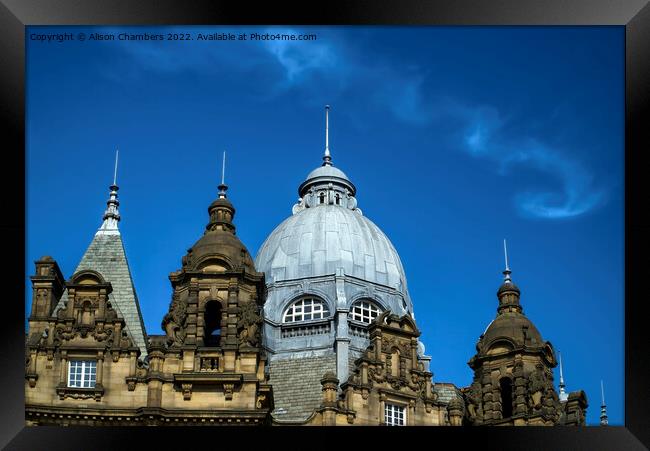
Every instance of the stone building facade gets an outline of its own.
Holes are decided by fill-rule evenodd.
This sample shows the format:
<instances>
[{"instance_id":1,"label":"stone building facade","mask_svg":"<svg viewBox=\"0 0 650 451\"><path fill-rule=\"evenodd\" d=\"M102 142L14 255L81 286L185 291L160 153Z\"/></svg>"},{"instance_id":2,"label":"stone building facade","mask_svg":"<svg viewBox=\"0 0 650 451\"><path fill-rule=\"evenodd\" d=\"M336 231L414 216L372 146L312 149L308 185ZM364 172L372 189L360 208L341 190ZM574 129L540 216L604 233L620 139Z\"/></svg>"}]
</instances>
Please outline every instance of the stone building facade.
<instances>
[{"instance_id":1,"label":"stone building facade","mask_svg":"<svg viewBox=\"0 0 650 451\"><path fill-rule=\"evenodd\" d=\"M508 267L498 294L497 316L478 340L476 355L468 362L475 378L468 388L434 380L415 319L414 307L398 253L386 235L359 210L355 184L332 163L327 133L323 164L310 173L298 190L300 197L289 216L265 240L255 261L235 233L234 209L222 180L216 200L208 207L209 220L203 235L181 259L181 268L169 275L172 291L168 313L161 320L162 335L147 335L119 229L117 186L113 183L102 224L73 275L67 281L51 256L39 259L32 279L33 293L26 344L25 396L27 425L332 425L584 425L587 401L582 390L560 398L554 387L552 369L557 366L554 349L522 312L519 289L513 284Z\"/></svg>"}]
</instances>

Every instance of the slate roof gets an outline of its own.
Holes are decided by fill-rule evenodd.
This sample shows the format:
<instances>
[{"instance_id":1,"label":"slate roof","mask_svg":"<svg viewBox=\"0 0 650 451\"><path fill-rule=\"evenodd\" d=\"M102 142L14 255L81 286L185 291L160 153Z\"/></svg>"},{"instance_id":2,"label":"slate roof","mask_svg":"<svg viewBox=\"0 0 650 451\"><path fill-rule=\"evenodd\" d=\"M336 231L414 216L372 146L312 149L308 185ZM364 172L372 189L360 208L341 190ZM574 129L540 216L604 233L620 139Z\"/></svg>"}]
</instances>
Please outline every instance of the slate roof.
<instances>
[{"instance_id":1,"label":"slate roof","mask_svg":"<svg viewBox=\"0 0 650 451\"><path fill-rule=\"evenodd\" d=\"M438 395L438 401L447 404L454 398L463 398L458 388L454 385L450 383L434 383L433 389Z\"/></svg>"},{"instance_id":2,"label":"slate roof","mask_svg":"<svg viewBox=\"0 0 650 451\"><path fill-rule=\"evenodd\" d=\"M141 359L147 355L146 342L146 333L138 300L124 248L120 232L106 233L97 232L76 269L74 273L86 269L95 270L101 274L105 280L111 283L113 290L109 297L111 304L126 323L126 330L133 341L141 350ZM68 301L67 289L63 294L55 309L55 314Z\"/></svg>"},{"instance_id":3,"label":"slate roof","mask_svg":"<svg viewBox=\"0 0 650 451\"><path fill-rule=\"evenodd\" d=\"M300 421L305 420L321 405L322 397L322 387L320 381L324 374L329 371L336 372L336 358L334 354L322 356L299 358L280 359L272 360L269 367L270 376L269 381L273 388L275 409L273 415L278 421ZM277 414L282 409L286 410L285 414Z\"/></svg>"}]
</instances>

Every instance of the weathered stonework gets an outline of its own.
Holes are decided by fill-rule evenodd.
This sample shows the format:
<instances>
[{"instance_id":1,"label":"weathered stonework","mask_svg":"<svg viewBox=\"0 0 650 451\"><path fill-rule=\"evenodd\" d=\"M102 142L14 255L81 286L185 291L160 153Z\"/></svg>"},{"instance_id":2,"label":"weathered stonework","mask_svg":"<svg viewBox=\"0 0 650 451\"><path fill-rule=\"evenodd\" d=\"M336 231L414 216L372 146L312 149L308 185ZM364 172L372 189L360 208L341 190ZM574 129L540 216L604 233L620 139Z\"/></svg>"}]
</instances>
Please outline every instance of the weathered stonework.
<instances>
[{"instance_id":1,"label":"weathered stonework","mask_svg":"<svg viewBox=\"0 0 650 451\"><path fill-rule=\"evenodd\" d=\"M266 357L261 345L262 308L265 296L264 275L256 272L247 250L236 237L232 220L235 210L225 196L225 186L221 186L222 195L209 206L210 221L203 236L182 259L183 267L170 275L173 292L169 311L161 323L166 335L154 335L147 337L147 360L140 359L141 351L127 332L125 319L111 304L112 285L99 272L89 269L78 272L66 283L56 263L48 256L36 262L36 275L32 277L34 296L27 340L26 377L26 418L29 425L61 424L66 425L251 425L268 424L273 406L273 393L265 371ZM72 387L68 380L70 360L93 363L95 370L92 387ZM113 228L111 234L119 233Z\"/></svg>"},{"instance_id":2,"label":"weathered stonework","mask_svg":"<svg viewBox=\"0 0 650 451\"><path fill-rule=\"evenodd\" d=\"M328 152L322 167L313 171L299 189L301 197L290 218L267 239L258 257L270 280L269 285L236 235L233 221L235 209L226 196L226 185L219 185L219 197L208 207L209 221L202 237L183 255L181 268L168 276L172 287L170 307L160 323L164 334L147 336L119 231L117 187L113 184L103 222L73 276L66 282L56 262L49 256L36 261L29 331L26 337L25 384L26 421L28 425L401 425L454 426L485 425L585 425L587 398L581 390L560 399L553 385L554 350L522 311L519 290L510 279L510 270L498 292L497 316L477 342L475 355L468 363L475 374L471 386L460 389L450 383L434 382L414 316L403 268L391 241L357 209L356 190L343 172L333 167ZM308 297L319 299L300 306L299 319L284 321L287 310ZM80 384L71 368L88 377L88 385ZM315 304L321 309L318 317L314 313Z\"/></svg>"},{"instance_id":3,"label":"weathered stonework","mask_svg":"<svg viewBox=\"0 0 650 451\"><path fill-rule=\"evenodd\" d=\"M404 425L450 425L446 414L447 404L441 402L432 382L432 375L418 359L417 351L419 332L415 323L410 314L399 317L386 310L369 327L370 344L361 357L355 361L355 368L346 382L342 384L338 395L338 380L333 372L325 373L321 380L323 394L321 406L305 424L314 425L386 425L385 408L387 402L404 410Z\"/></svg>"},{"instance_id":4,"label":"weathered stonework","mask_svg":"<svg viewBox=\"0 0 650 451\"><path fill-rule=\"evenodd\" d=\"M474 379L471 385L462 390L466 408L463 417L463 424L474 425L524 425L547 426L559 424L572 425L584 425L587 403L585 394L581 391L569 395L571 402L561 403L554 386L552 369L558 365L551 342L544 341L533 323L524 315L520 302L520 290L510 279L508 268L504 273L507 278L496 294L499 300L496 318L490 324L476 345L477 354L469 361L469 365L474 371Z\"/></svg>"}]
</instances>

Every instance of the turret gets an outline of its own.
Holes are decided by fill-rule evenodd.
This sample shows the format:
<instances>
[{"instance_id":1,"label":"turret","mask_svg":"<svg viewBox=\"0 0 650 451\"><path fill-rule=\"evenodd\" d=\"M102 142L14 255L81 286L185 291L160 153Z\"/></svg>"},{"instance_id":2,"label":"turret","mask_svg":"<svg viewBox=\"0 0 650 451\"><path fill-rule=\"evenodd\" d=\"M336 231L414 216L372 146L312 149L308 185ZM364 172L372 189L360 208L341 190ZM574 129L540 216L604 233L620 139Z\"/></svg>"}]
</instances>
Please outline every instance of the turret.
<instances>
[{"instance_id":1,"label":"turret","mask_svg":"<svg viewBox=\"0 0 650 451\"><path fill-rule=\"evenodd\" d=\"M558 396L554 389L552 369L557 365L551 343L544 340L535 326L524 314L520 301L521 292L512 280L508 260L507 247L504 239L504 251L506 264L503 282L497 292L498 304L496 317L488 326L476 345L477 353L468 363L474 371L474 382L465 391L470 423L475 424L541 425L558 424L562 411Z\"/></svg>"}]
</instances>

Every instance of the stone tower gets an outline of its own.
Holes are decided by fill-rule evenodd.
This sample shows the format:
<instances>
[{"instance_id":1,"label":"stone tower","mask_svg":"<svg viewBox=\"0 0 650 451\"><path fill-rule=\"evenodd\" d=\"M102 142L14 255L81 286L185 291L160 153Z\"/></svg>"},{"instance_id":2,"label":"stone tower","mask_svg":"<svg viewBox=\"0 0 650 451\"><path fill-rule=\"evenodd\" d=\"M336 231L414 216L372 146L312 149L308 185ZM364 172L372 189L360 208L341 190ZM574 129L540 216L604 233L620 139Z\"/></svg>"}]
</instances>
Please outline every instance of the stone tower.
<instances>
[{"instance_id":1,"label":"stone tower","mask_svg":"<svg viewBox=\"0 0 650 451\"><path fill-rule=\"evenodd\" d=\"M520 300L520 290L511 280L506 255L506 268L504 272L504 281L496 293L499 301L496 317L488 326L477 342L476 348L477 352L468 363L474 372L474 378L470 387L463 389L466 407L465 422L474 425L534 425L583 424L587 404L586 397L582 391L569 394L566 403L561 403L553 384L553 368L557 366L554 350L550 342L544 340L535 325L524 315Z\"/></svg>"},{"instance_id":2,"label":"stone tower","mask_svg":"<svg viewBox=\"0 0 650 451\"><path fill-rule=\"evenodd\" d=\"M203 236L191 247L182 259L182 268L169 276L173 291L169 311L161 322L166 335L152 337L148 372L145 378L148 382L148 408L159 410L162 424L179 417L190 415L204 424L266 424L273 405L272 388L266 382L266 359L261 340L262 312L265 295L264 275L256 271L251 257L246 248L236 236L233 221L235 209L226 196L227 186L222 182L217 199L208 207L209 221Z\"/></svg>"}]
</instances>

